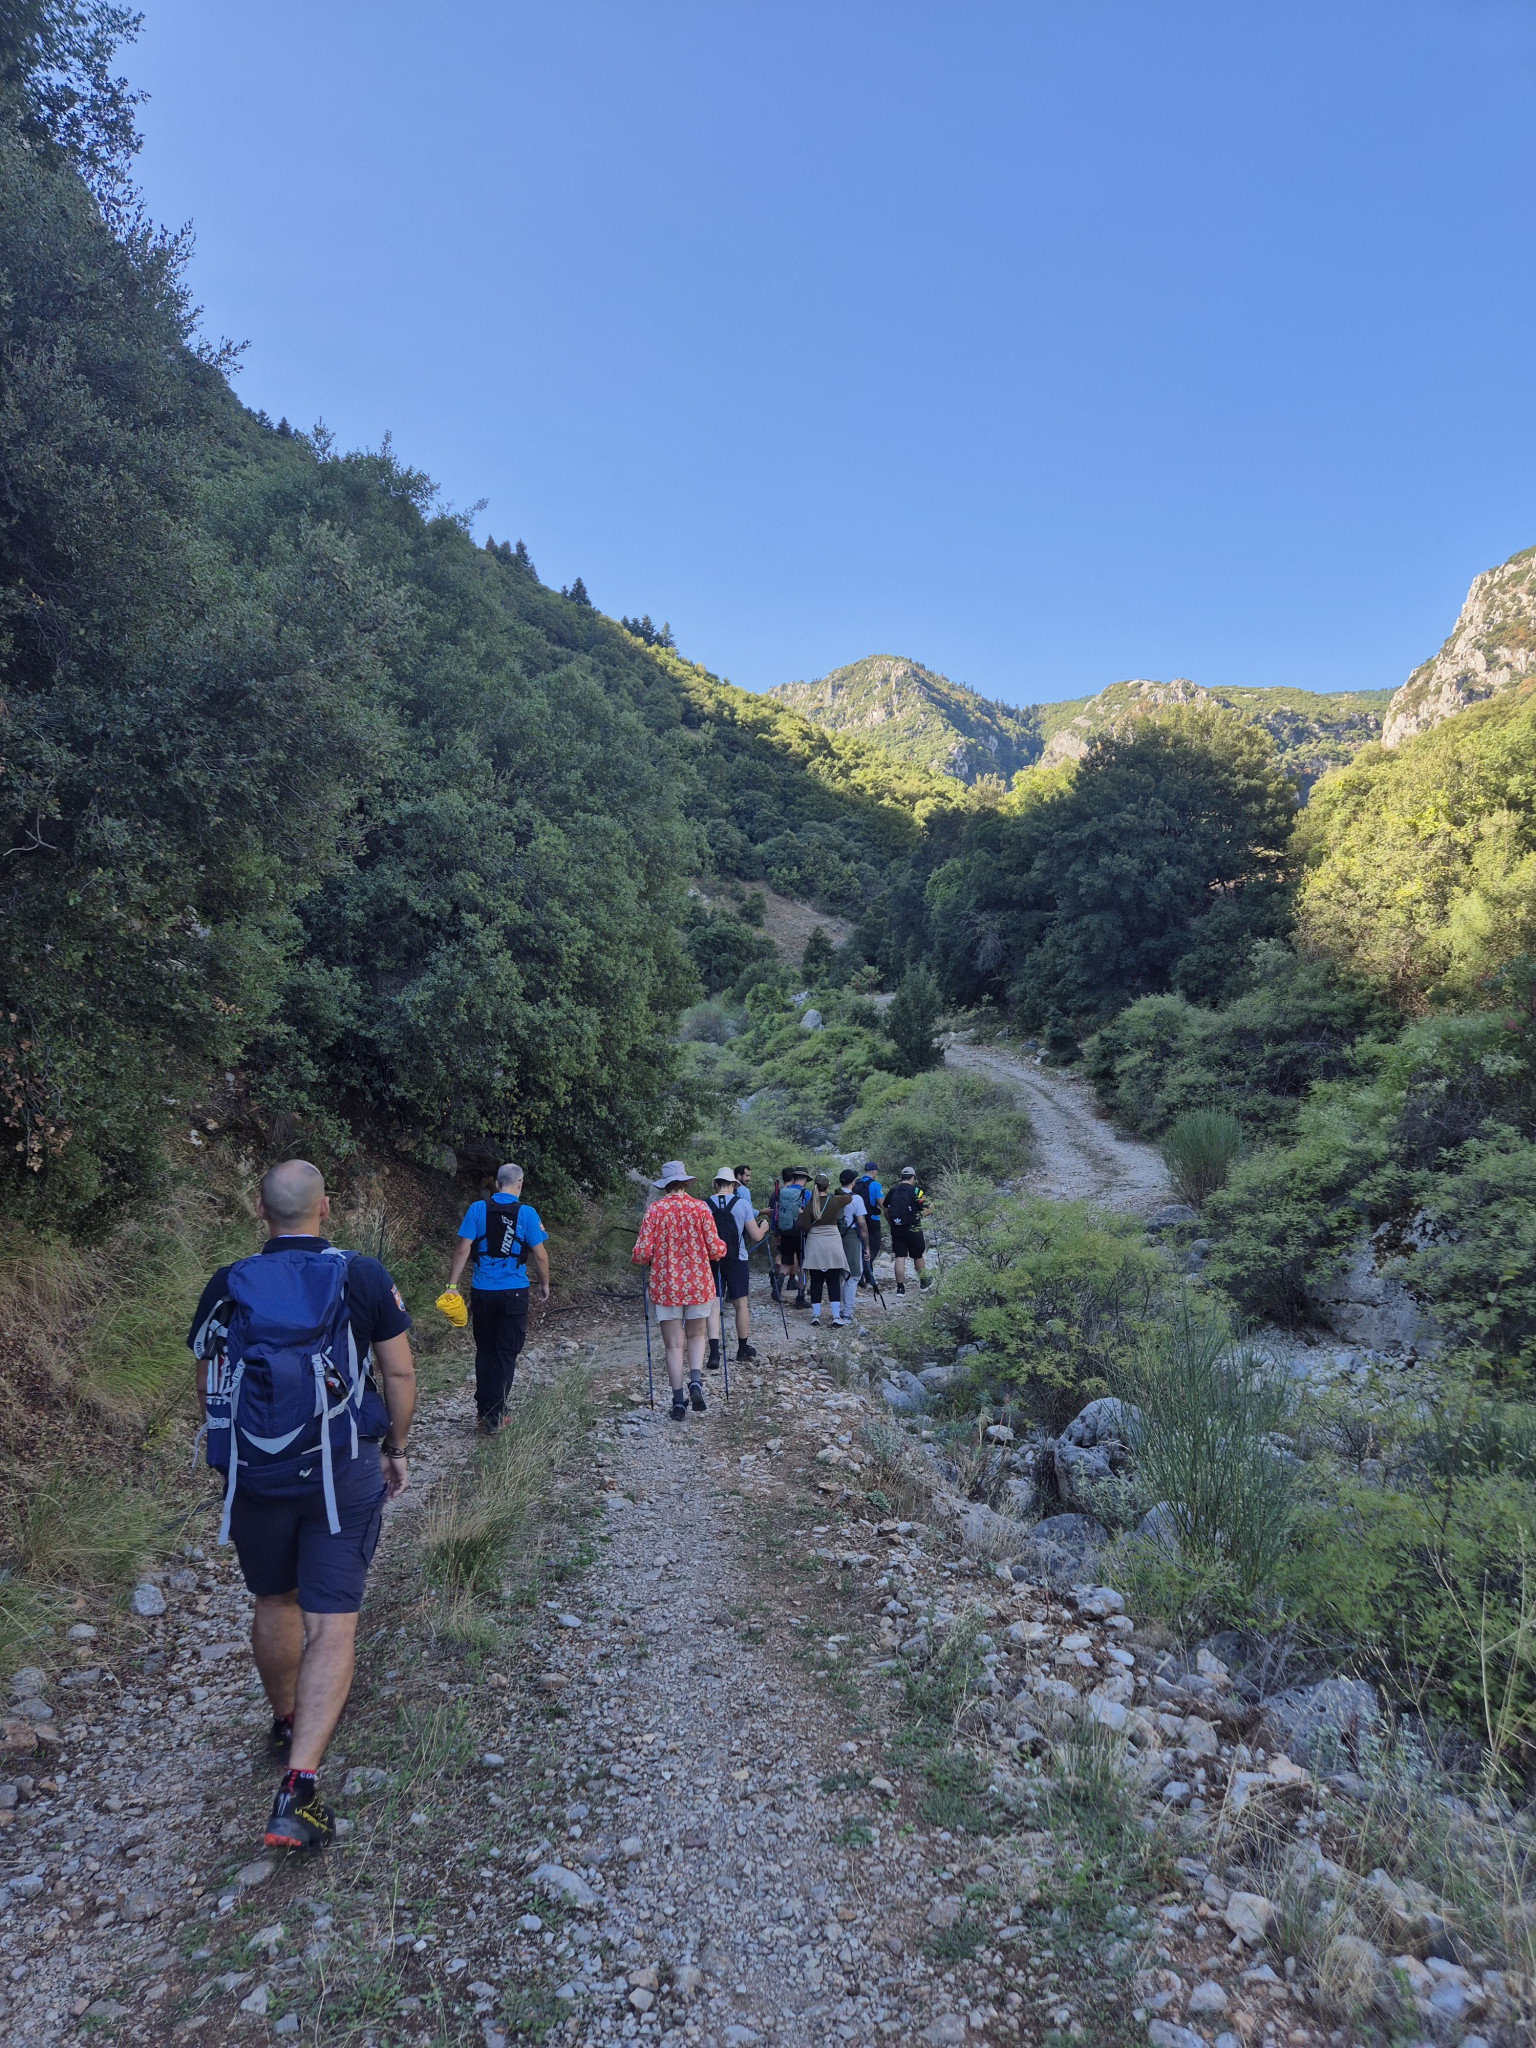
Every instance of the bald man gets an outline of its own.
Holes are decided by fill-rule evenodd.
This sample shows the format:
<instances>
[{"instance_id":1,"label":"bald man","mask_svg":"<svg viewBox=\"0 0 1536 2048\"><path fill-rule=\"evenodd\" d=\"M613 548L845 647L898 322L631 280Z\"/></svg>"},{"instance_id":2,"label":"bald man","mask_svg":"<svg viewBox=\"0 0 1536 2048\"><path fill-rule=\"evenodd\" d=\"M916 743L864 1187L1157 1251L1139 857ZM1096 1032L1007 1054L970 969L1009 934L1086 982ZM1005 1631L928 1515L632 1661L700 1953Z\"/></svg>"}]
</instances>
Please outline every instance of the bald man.
<instances>
[{"instance_id":1,"label":"bald man","mask_svg":"<svg viewBox=\"0 0 1536 2048\"><path fill-rule=\"evenodd\" d=\"M360 1406L355 1457L346 1418L331 1429L331 1500L327 1499L318 1419L289 1459L294 1471L242 1486L240 1460L229 1506L229 1532L255 1605L251 1638L255 1661L272 1708L271 1750L289 1765L279 1787L264 1840L269 1847L322 1847L334 1834L333 1816L317 1797L317 1772L350 1690L358 1616L368 1568L379 1537L383 1503L406 1490L406 1444L416 1399L409 1316L387 1270L375 1259L348 1253L344 1313L369 1383ZM222 1374L231 1323L250 1357L257 1355L260 1339L284 1341L282 1330L253 1331L237 1302L254 1294L277 1301L291 1283L294 1301L334 1280L335 1256L323 1231L331 1209L322 1174L310 1163L293 1159L269 1170L261 1182L257 1208L268 1234L260 1255L218 1269L203 1291L188 1341L198 1357L198 1396L208 1399L210 1369ZM332 1356L345 1377L345 1331ZM264 1268L270 1256L282 1264L246 1277L241 1268ZM290 1332L293 1342L313 1341L313 1329Z\"/></svg>"}]
</instances>

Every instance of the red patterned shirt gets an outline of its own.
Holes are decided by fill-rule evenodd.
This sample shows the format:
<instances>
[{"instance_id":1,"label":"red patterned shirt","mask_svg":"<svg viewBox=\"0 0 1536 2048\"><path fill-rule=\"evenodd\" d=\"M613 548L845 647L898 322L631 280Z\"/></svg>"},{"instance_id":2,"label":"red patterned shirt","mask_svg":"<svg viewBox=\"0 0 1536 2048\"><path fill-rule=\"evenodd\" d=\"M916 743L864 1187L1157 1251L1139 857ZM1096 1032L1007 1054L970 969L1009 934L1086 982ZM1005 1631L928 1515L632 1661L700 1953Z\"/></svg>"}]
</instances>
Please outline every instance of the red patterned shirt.
<instances>
[{"instance_id":1,"label":"red patterned shirt","mask_svg":"<svg viewBox=\"0 0 1536 2048\"><path fill-rule=\"evenodd\" d=\"M715 1298L716 1288L710 1264L724 1257L725 1249L706 1204L683 1189L658 1199L646 1210L631 1261L651 1264L649 1296L657 1306L701 1306Z\"/></svg>"}]
</instances>

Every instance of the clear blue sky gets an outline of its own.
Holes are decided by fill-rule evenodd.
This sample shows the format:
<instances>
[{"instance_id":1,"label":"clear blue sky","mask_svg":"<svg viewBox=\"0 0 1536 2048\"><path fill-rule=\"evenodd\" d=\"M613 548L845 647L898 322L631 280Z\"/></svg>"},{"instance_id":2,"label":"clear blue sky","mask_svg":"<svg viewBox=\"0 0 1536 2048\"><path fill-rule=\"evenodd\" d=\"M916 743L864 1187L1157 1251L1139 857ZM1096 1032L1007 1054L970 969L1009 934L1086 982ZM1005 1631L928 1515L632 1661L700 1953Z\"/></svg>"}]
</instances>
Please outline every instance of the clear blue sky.
<instances>
[{"instance_id":1,"label":"clear blue sky","mask_svg":"<svg viewBox=\"0 0 1536 2048\"><path fill-rule=\"evenodd\" d=\"M877 650L912 655L1006 701L1053 700L1133 675L1324 688L1393 686L1444 637L1473 573L1536 541L1536 7L1531 0L1213 0L933 0L929 2L598 0L145 0L146 31L125 66L150 93L141 179L157 217L196 228L195 286L209 332L250 341L238 387L247 403L305 426L322 417L345 445L394 444L497 538L525 538L547 583L582 575L601 609L670 618L684 652L751 688L811 675Z\"/></svg>"}]
</instances>

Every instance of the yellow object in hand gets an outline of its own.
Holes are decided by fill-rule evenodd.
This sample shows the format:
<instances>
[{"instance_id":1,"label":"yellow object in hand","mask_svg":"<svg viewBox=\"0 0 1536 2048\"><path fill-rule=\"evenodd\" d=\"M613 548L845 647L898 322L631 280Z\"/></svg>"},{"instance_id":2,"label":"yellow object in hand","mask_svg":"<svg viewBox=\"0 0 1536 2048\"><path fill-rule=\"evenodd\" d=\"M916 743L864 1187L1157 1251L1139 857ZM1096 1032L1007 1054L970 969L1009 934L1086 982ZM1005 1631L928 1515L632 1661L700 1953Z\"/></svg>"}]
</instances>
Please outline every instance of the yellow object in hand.
<instances>
[{"instance_id":1,"label":"yellow object in hand","mask_svg":"<svg viewBox=\"0 0 1536 2048\"><path fill-rule=\"evenodd\" d=\"M437 1297L435 1307L442 1312L453 1327L460 1330L467 1326L468 1319L468 1309L457 1287L450 1287Z\"/></svg>"}]
</instances>

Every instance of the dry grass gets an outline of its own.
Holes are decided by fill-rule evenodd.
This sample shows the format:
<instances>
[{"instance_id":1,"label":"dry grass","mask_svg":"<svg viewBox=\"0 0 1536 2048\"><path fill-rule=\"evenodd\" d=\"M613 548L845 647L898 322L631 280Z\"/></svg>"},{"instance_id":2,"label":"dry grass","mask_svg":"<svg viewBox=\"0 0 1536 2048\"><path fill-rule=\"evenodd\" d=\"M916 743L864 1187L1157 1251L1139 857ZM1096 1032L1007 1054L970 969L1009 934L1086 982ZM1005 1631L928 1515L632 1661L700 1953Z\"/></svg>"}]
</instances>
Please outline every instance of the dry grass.
<instances>
[{"instance_id":1,"label":"dry grass","mask_svg":"<svg viewBox=\"0 0 1536 2048\"><path fill-rule=\"evenodd\" d=\"M436 1487L425 1510L423 1536L428 1572L449 1597L451 1613L467 1602L495 1596L505 1589L507 1563L514 1550L525 1549L553 1475L590 1420L591 1388L589 1371L583 1364L570 1364L548 1386L533 1388L514 1405L507 1428L484 1444L460 1473Z\"/></svg>"},{"instance_id":2,"label":"dry grass","mask_svg":"<svg viewBox=\"0 0 1536 2048\"><path fill-rule=\"evenodd\" d=\"M860 1424L859 1442L872 1461L871 1490L880 1492L890 1504L890 1513L900 1520L924 1520L931 1508L936 1486L930 1467L913 1448L910 1438L895 1422L877 1416Z\"/></svg>"}]
</instances>

